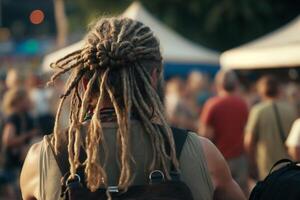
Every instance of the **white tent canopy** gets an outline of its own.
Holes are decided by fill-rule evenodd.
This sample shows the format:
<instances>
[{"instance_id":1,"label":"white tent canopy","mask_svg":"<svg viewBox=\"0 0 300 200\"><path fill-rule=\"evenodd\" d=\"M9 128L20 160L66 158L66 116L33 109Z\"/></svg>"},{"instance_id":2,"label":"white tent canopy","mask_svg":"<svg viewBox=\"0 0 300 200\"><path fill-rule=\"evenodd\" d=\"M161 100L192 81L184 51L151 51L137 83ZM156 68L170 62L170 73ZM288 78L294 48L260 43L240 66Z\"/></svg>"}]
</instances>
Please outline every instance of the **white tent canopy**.
<instances>
[{"instance_id":1,"label":"white tent canopy","mask_svg":"<svg viewBox=\"0 0 300 200\"><path fill-rule=\"evenodd\" d=\"M187 40L175 32L164 25L156 19L138 2L134 2L122 15L122 16L134 19L142 22L151 28L156 36L160 39L162 54L165 62L193 63L206 64L210 64L217 65L219 62L219 55L218 53L201 46L195 44ZM63 56L75 50L80 49L83 45L83 41L79 41L79 42L49 54L45 56L44 60L42 65L45 70L49 67L51 63Z\"/></svg>"},{"instance_id":2,"label":"white tent canopy","mask_svg":"<svg viewBox=\"0 0 300 200\"><path fill-rule=\"evenodd\" d=\"M221 55L220 61L223 68L232 69L247 69L268 68L291 67L296 66L300 66L300 16L299 16L291 22L281 28L262 37L254 41L240 47L229 50L225 52Z\"/></svg>"}]
</instances>

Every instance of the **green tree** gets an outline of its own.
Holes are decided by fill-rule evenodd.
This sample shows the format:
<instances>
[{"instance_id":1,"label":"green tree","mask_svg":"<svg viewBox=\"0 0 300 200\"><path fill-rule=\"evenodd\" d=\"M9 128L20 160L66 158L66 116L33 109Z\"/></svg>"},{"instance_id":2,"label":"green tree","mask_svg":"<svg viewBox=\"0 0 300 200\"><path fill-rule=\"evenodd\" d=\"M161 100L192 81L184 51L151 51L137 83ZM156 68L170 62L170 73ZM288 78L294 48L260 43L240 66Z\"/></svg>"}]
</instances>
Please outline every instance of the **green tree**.
<instances>
[{"instance_id":1,"label":"green tree","mask_svg":"<svg viewBox=\"0 0 300 200\"><path fill-rule=\"evenodd\" d=\"M156 17L182 35L197 43L202 44L211 48L219 50L225 50L243 44L269 32L285 24L300 14L300 1L294 0L261 0L259 1L251 0L164 0L141 0L144 6ZM85 23L93 19L97 16L119 14L129 6L134 1L130 0L75 0L71 4L75 4Z\"/></svg>"}]
</instances>

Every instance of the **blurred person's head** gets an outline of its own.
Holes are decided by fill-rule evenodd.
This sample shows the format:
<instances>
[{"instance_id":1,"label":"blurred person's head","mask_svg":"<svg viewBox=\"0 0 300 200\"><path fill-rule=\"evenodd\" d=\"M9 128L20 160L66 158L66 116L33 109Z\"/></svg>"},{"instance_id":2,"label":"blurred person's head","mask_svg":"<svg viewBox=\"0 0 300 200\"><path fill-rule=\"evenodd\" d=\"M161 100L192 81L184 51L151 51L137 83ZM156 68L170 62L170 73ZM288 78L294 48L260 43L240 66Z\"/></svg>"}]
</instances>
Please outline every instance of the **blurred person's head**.
<instances>
[{"instance_id":1,"label":"blurred person's head","mask_svg":"<svg viewBox=\"0 0 300 200\"><path fill-rule=\"evenodd\" d=\"M19 87L15 87L10 89L4 94L2 105L2 110L3 110L5 115L10 115L14 113L20 113L29 111L29 110L31 107L31 103L29 99L28 95L25 89Z\"/></svg>"},{"instance_id":2,"label":"blurred person's head","mask_svg":"<svg viewBox=\"0 0 300 200\"><path fill-rule=\"evenodd\" d=\"M271 75L265 75L258 80L257 85L257 90L259 94L261 97L266 99L273 98L277 98L279 95L279 83L276 78L275 76Z\"/></svg>"},{"instance_id":3,"label":"blurred person's head","mask_svg":"<svg viewBox=\"0 0 300 200\"><path fill-rule=\"evenodd\" d=\"M5 75L0 73L0 101L1 101L3 96L6 89L6 79Z\"/></svg>"},{"instance_id":4,"label":"blurred person's head","mask_svg":"<svg viewBox=\"0 0 300 200\"><path fill-rule=\"evenodd\" d=\"M202 90L202 89L206 89L208 85L208 77L204 74L198 71L194 71L190 73L188 77L187 82L188 89L192 92L196 93Z\"/></svg>"},{"instance_id":5,"label":"blurred person's head","mask_svg":"<svg viewBox=\"0 0 300 200\"><path fill-rule=\"evenodd\" d=\"M32 89L34 88L38 88L42 86L42 81L40 75L36 73L30 73L27 78L26 80L26 84L28 88Z\"/></svg>"},{"instance_id":6,"label":"blurred person's head","mask_svg":"<svg viewBox=\"0 0 300 200\"><path fill-rule=\"evenodd\" d=\"M22 85L23 81L23 77L21 72L15 69L11 69L7 72L6 79L6 87L9 88L17 87L21 85Z\"/></svg>"},{"instance_id":7,"label":"blurred person's head","mask_svg":"<svg viewBox=\"0 0 300 200\"><path fill-rule=\"evenodd\" d=\"M234 93L236 90L238 86L238 80L237 76L235 72L231 70L220 70L217 74L215 78L215 83L218 94L227 93Z\"/></svg>"},{"instance_id":8,"label":"blurred person's head","mask_svg":"<svg viewBox=\"0 0 300 200\"><path fill-rule=\"evenodd\" d=\"M166 95L176 95L181 96L181 95L184 90L184 81L179 77L175 77L171 79L166 82L165 91Z\"/></svg>"},{"instance_id":9,"label":"blurred person's head","mask_svg":"<svg viewBox=\"0 0 300 200\"><path fill-rule=\"evenodd\" d=\"M71 104L69 131L75 133L76 142L69 138L69 150L70 172L73 176L80 162L79 157L81 145L80 126L85 120L86 115L92 105L91 120L88 125L85 143L85 150L87 154L85 171L87 186L93 191L108 184L107 177L103 164L97 162L96 158L104 158L107 154L106 150L102 153L98 150L103 142L102 122L100 118L100 109L107 107L114 108L118 125L117 136L121 142L118 146L120 154L120 174L118 188L128 189L134 177L134 173L129 144L130 121L132 113L135 113L135 117L140 121L149 137L153 138L152 142L153 152L152 163L148 170L159 168L169 175L169 168L167 163L170 158L174 165L178 166L171 130L166 121L162 101L163 69L159 43L150 28L140 22L126 18L105 18L98 21L90 30L86 36L84 46L79 50L67 55L51 65L61 71L54 74L50 83L55 81L55 79L69 71L71 72L66 89L61 98L60 105L58 109L54 131L54 145L57 150L61 136L58 124L61 110L66 98L70 98ZM165 142L162 138L166 138L171 148L171 157L167 156L165 152ZM156 128L152 121L162 125L161 129Z\"/></svg>"},{"instance_id":10,"label":"blurred person's head","mask_svg":"<svg viewBox=\"0 0 300 200\"><path fill-rule=\"evenodd\" d=\"M290 83L288 84L287 85L287 86L285 90L285 94L288 100L292 102L297 102L298 104L300 96L299 86L294 83Z\"/></svg>"}]
</instances>

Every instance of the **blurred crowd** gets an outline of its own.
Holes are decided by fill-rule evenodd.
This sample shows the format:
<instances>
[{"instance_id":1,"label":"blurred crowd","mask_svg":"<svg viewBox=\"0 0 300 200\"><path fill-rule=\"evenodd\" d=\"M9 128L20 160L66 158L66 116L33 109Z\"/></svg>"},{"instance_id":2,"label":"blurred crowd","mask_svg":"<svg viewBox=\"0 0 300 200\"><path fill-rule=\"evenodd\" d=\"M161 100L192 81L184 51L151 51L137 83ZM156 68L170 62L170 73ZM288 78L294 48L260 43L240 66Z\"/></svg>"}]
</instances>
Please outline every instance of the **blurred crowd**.
<instances>
[{"instance_id":1,"label":"blurred crowd","mask_svg":"<svg viewBox=\"0 0 300 200\"><path fill-rule=\"evenodd\" d=\"M250 180L260 180L265 177L273 164L281 158L292 158L296 160L300 159L300 119L296 120L300 115L300 94L299 85L294 82L280 83L274 76L264 76L246 88L241 85L237 76L233 71L221 71L214 77L196 71L190 73L188 78L174 77L166 81L165 90L165 104L167 117L171 125L196 132L200 135L207 138L216 145L227 161L233 176L247 196L251 188ZM1 78L0 91L0 100L1 104L0 115L1 146L0 173L0 197L7 199L20 199L18 185L19 174L26 154L30 145L37 141L43 136L52 132L58 99L64 88L59 79L54 88L45 86L48 79L48 75L11 69ZM63 112L62 119L67 120L67 112ZM62 120L63 126L68 124Z\"/></svg>"},{"instance_id":2,"label":"blurred crowd","mask_svg":"<svg viewBox=\"0 0 300 200\"><path fill-rule=\"evenodd\" d=\"M207 75L197 72L192 72L185 80L179 77L175 77L167 81L166 86L166 97L165 101L167 117L172 125L187 129L198 133L198 134L207 138L216 145L226 160L233 176L236 181L241 187L246 195L248 195L256 181L261 180L267 175L275 162L283 158L291 158L295 160L300 160L300 118L298 121L299 114L300 92L298 83L294 82L281 82L280 78L269 75L264 75L246 87L239 83L239 79L234 71L220 71L213 80Z\"/></svg>"},{"instance_id":3,"label":"blurred crowd","mask_svg":"<svg viewBox=\"0 0 300 200\"><path fill-rule=\"evenodd\" d=\"M28 150L31 145L42 138L44 134L49 134L52 132L54 121L54 115L56 107L56 101L53 99L59 94L59 88L55 88L53 89L45 87L45 82L48 78L47 75L23 71L20 69L11 69L1 78L0 99L1 104L0 115L0 121L1 141L0 146L1 150L0 169L0 197L4 199L21 199L19 191L19 174L24 160Z\"/></svg>"}]
</instances>

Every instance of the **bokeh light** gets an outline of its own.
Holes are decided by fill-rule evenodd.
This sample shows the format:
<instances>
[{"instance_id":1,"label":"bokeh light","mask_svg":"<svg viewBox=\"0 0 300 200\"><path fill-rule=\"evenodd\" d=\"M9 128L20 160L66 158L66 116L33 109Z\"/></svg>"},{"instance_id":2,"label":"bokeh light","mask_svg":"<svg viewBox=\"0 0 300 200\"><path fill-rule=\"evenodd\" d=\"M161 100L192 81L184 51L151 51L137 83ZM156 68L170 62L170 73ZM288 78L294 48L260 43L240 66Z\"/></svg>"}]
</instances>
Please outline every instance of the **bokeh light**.
<instances>
[{"instance_id":1,"label":"bokeh light","mask_svg":"<svg viewBox=\"0 0 300 200\"><path fill-rule=\"evenodd\" d=\"M39 24L43 22L45 16L43 11L41 10L33 10L30 15L30 19L31 23L35 24Z\"/></svg>"}]
</instances>

